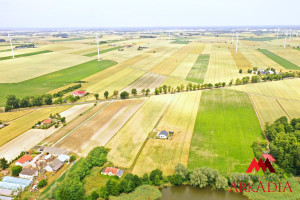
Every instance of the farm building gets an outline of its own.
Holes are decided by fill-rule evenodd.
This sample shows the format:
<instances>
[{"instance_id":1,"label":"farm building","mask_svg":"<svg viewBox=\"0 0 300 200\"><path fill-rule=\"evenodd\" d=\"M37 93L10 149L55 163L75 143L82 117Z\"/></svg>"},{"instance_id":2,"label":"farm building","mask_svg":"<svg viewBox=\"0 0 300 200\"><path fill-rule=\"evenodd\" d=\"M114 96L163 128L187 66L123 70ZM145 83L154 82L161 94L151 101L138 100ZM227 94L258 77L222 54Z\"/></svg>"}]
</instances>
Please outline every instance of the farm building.
<instances>
[{"instance_id":1,"label":"farm building","mask_svg":"<svg viewBox=\"0 0 300 200\"><path fill-rule=\"evenodd\" d=\"M102 170L101 174L105 175L114 176L119 176L117 177L121 178L124 172L123 170L117 168L111 167L106 167Z\"/></svg>"},{"instance_id":2,"label":"farm building","mask_svg":"<svg viewBox=\"0 0 300 200\"><path fill-rule=\"evenodd\" d=\"M13 190L15 191L19 189L24 190L25 187L29 186L32 182L32 180L25 179L13 177L7 176L5 176L0 183L0 189Z\"/></svg>"},{"instance_id":3,"label":"farm building","mask_svg":"<svg viewBox=\"0 0 300 200\"><path fill-rule=\"evenodd\" d=\"M268 159L270 159L268 160L272 163L275 162L275 158L270 154L262 154L262 156L265 160Z\"/></svg>"},{"instance_id":4,"label":"farm building","mask_svg":"<svg viewBox=\"0 0 300 200\"><path fill-rule=\"evenodd\" d=\"M70 159L70 156L62 154L60 155L59 155L57 159L58 159L63 163Z\"/></svg>"},{"instance_id":5,"label":"farm building","mask_svg":"<svg viewBox=\"0 0 300 200\"><path fill-rule=\"evenodd\" d=\"M47 119L45 120L40 124L43 125L45 124L48 125L53 121L51 119Z\"/></svg>"},{"instance_id":6,"label":"farm building","mask_svg":"<svg viewBox=\"0 0 300 200\"><path fill-rule=\"evenodd\" d=\"M162 131L158 134L159 139L160 138L163 139L167 139L169 135L170 134L166 131L164 130Z\"/></svg>"},{"instance_id":7,"label":"farm building","mask_svg":"<svg viewBox=\"0 0 300 200\"><path fill-rule=\"evenodd\" d=\"M45 146L43 150L44 153L52 154L53 155L58 156L62 154L66 155L69 154L69 150L68 152L67 150L54 147Z\"/></svg>"},{"instance_id":8,"label":"farm building","mask_svg":"<svg viewBox=\"0 0 300 200\"><path fill-rule=\"evenodd\" d=\"M33 169L26 169L26 168L22 170L19 175L20 177L21 178L28 179L32 180L34 177L38 175L38 171Z\"/></svg>"},{"instance_id":9,"label":"farm building","mask_svg":"<svg viewBox=\"0 0 300 200\"><path fill-rule=\"evenodd\" d=\"M88 93L86 91L82 91L78 90L74 92L71 94L75 97L78 97L76 96L81 97L82 97L86 95Z\"/></svg>"},{"instance_id":10,"label":"farm building","mask_svg":"<svg viewBox=\"0 0 300 200\"><path fill-rule=\"evenodd\" d=\"M14 164L17 165L22 166L22 167L27 165L33 158L29 155L25 155L23 156L17 160L18 161Z\"/></svg>"},{"instance_id":11,"label":"farm building","mask_svg":"<svg viewBox=\"0 0 300 200\"><path fill-rule=\"evenodd\" d=\"M3 200L13 200L14 198L0 195L0 199Z\"/></svg>"},{"instance_id":12,"label":"farm building","mask_svg":"<svg viewBox=\"0 0 300 200\"><path fill-rule=\"evenodd\" d=\"M47 170L45 171L51 171L49 172L58 171L63 165L63 163L58 159L56 159L53 161L43 169Z\"/></svg>"}]
</instances>

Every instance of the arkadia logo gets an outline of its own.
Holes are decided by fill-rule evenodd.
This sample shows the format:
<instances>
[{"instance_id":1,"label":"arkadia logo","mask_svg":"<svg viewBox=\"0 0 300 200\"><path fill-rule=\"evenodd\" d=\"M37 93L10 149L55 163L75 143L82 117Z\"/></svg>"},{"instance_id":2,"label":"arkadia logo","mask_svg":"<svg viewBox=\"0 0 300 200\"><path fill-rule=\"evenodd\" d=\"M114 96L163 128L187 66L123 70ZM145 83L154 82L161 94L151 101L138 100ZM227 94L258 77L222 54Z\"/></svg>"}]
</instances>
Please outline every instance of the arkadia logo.
<instances>
[{"instance_id":1,"label":"arkadia logo","mask_svg":"<svg viewBox=\"0 0 300 200\"><path fill-rule=\"evenodd\" d=\"M233 188L237 192L257 192L261 191L262 192L266 192L265 188L267 187L267 192L285 192L287 191L292 192L291 186L290 185L288 181L287 180L283 189L282 191L282 187L281 182L276 183L274 182L259 181L258 185L256 186L256 184L252 181L246 183L242 181L247 180L247 176L248 178L251 176L244 174L243 176L243 174L237 179L239 179L238 183L233 181L230 188L229 192L231 192ZM268 168L270 172L271 173L275 173L275 171L269 159L267 157L264 163L260 157L258 163L254 157L246 172L247 173L252 173L253 169L255 169L257 173L261 168L264 173ZM252 187L257 187L255 191ZM266 180L267 175L266 174L264 179ZM266 185L264 187L263 183L264 184ZM238 191L238 187L240 190Z\"/></svg>"},{"instance_id":2,"label":"arkadia logo","mask_svg":"<svg viewBox=\"0 0 300 200\"><path fill-rule=\"evenodd\" d=\"M265 164L261 158L260 158L258 163L255 158L254 158L251 163L249 167L246 172L247 173L251 173L254 167L257 172L258 172L260 168L265 172L267 168L269 169L270 173L275 173L275 171L271 164L271 163L268 158L266 159Z\"/></svg>"}]
</instances>

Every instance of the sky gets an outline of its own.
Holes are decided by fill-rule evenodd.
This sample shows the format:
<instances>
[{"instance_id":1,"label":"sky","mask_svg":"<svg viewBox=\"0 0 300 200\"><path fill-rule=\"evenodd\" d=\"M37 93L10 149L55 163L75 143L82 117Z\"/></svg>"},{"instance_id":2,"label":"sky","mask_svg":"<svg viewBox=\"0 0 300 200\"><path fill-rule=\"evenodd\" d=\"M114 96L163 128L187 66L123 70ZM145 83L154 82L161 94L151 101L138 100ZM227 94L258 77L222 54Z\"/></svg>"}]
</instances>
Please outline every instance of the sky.
<instances>
[{"instance_id":1,"label":"sky","mask_svg":"<svg viewBox=\"0 0 300 200\"><path fill-rule=\"evenodd\" d=\"M155 27L182 26L243 26L278 25L299 25L300 21L298 15L300 4L300 0L200 0L0 0L0 28L48 28L71 27Z\"/></svg>"}]
</instances>

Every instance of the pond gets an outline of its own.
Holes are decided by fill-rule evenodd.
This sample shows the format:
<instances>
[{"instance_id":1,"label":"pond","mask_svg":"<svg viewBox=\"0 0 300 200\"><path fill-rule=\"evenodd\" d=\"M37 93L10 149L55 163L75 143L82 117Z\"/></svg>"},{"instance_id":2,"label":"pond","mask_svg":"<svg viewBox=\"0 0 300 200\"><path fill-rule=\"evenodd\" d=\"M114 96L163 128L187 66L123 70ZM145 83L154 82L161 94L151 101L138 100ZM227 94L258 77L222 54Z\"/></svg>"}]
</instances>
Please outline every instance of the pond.
<instances>
[{"instance_id":1,"label":"pond","mask_svg":"<svg viewBox=\"0 0 300 200\"><path fill-rule=\"evenodd\" d=\"M247 200L247 198L241 194L227 191L215 190L211 190L211 188L199 189L201 188L195 188L191 186L174 186L170 187L166 187L162 189L161 188L162 196L161 200Z\"/></svg>"}]
</instances>

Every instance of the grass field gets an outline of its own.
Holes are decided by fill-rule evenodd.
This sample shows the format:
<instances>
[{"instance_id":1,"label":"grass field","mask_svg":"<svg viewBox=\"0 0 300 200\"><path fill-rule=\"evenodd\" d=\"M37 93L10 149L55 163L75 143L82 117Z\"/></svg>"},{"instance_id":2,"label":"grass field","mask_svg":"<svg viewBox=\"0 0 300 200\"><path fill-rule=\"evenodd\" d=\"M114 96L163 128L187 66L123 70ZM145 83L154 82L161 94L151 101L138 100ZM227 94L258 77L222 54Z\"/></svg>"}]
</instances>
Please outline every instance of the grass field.
<instances>
[{"instance_id":1,"label":"grass field","mask_svg":"<svg viewBox=\"0 0 300 200\"><path fill-rule=\"evenodd\" d=\"M109 142L106 146L107 148L111 149L108 155L108 160L118 167L130 168L146 139L148 135L153 129L155 125L167 107L171 100L174 95L165 95L161 96L151 96L146 102L132 117L121 129Z\"/></svg>"},{"instance_id":2,"label":"grass field","mask_svg":"<svg viewBox=\"0 0 300 200\"><path fill-rule=\"evenodd\" d=\"M5 104L6 98L7 95L14 94L18 96L18 97L22 97L26 96L46 93L50 91L63 86L83 79L98 72L108 68L117 63L105 60L99 62L94 60L92 61L81 64L68 68L51 73L35 78L25 81L17 83L0 83L0 91L3 93L0 97L0 106Z\"/></svg>"},{"instance_id":3,"label":"grass field","mask_svg":"<svg viewBox=\"0 0 300 200\"><path fill-rule=\"evenodd\" d=\"M100 50L100 54L101 54L115 50L119 49L120 48L122 47L118 46L116 47L110 48L102 50ZM98 55L98 52L92 52L94 53L90 53L83 55L86 56L90 57Z\"/></svg>"},{"instance_id":4,"label":"grass field","mask_svg":"<svg viewBox=\"0 0 300 200\"><path fill-rule=\"evenodd\" d=\"M51 107L47 108L39 109L23 117L19 118L12 122L6 127L2 129L0 129L0 138L1 138L0 142L0 146L4 145L4 144L18 136L28 130L37 122L45 119L48 118L51 113L53 114L62 112L63 111L70 107L71 106L60 106L58 107Z\"/></svg>"},{"instance_id":5,"label":"grass field","mask_svg":"<svg viewBox=\"0 0 300 200\"><path fill-rule=\"evenodd\" d=\"M138 158L132 172L141 176L145 173L150 173L154 169L158 169L162 170L165 175L169 175L174 173L175 166L179 163L183 164L187 167L190 145L192 136L200 100L201 92L191 92L187 93L180 93L176 95L170 106L159 123L156 129L158 131L166 130L167 131L175 131L172 140L152 139L147 140L146 144Z\"/></svg>"},{"instance_id":6,"label":"grass field","mask_svg":"<svg viewBox=\"0 0 300 200\"><path fill-rule=\"evenodd\" d=\"M191 42L192 41L190 41L183 39L177 39L173 41L172 40L171 44L187 44Z\"/></svg>"},{"instance_id":7,"label":"grass field","mask_svg":"<svg viewBox=\"0 0 300 200\"><path fill-rule=\"evenodd\" d=\"M273 53L266 49L258 49L258 51L259 51L265 55L279 64L285 68L288 69L296 70L300 70L300 67L289 61Z\"/></svg>"},{"instance_id":8,"label":"grass field","mask_svg":"<svg viewBox=\"0 0 300 200\"><path fill-rule=\"evenodd\" d=\"M70 38L64 39L50 40L52 42L63 42L74 41L81 40L90 39L93 37L82 37L78 38Z\"/></svg>"},{"instance_id":9,"label":"grass field","mask_svg":"<svg viewBox=\"0 0 300 200\"><path fill-rule=\"evenodd\" d=\"M241 40L256 41L268 41L277 39L277 37L251 37L249 38L242 38ZM279 39L282 39L284 37L279 37Z\"/></svg>"},{"instance_id":10,"label":"grass field","mask_svg":"<svg viewBox=\"0 0 300 200\"><path fill-rule=\"evenodd\" d=\"M105 186L106 182L110 179L110 176L105 175L101 175L100 173L101 171L101 167L93 167L90 172L83 180L85 192L85 194L89 195L94 191L96 191L103 186Z\"/></svg>"},{"instance_id":11,"label":"grass field","mask_svg":"<svg viewBox=\"0 0 300 200\"><path fill-rule=\"evenodd\" d=\"M248 95L238 92L226 90L212 90L208 91L203 91L202 94L197 117L195 124L190 151L189 158L188 167L192 169L205 166L217 169L223 174L228 174L232 172L245 172L254 156L252 148L252 142L263 138L261 129L257 118Z\"/></svg>"},{"instance_id":12,"label":"grass field","mask_svg":"<svg viewBox=\"0 0 300 200\"><path fill-rule=\"evenodd\" d=\"M36 55L48 53L53 51L45 50L43 51L39 51L30 53L22 54L15 55L15 58L24 57L26 57ZM6 57L0 57L0 61L2 60L13 59L13 58L12 56L8 56Z\"/></svg>"},{"instance_id":13,"label":"grass field","mask_svg":"<svg viewBox=\"0 0 300 200\"><path fill-rule=\"evenodd\" d=\"M190 81L200 83L202 84L204 81L205 76L207 69L209 63L210 55L204 54L200 54L197 59L189 73L186 78L187 81Z\"/></svg>"}]
</instances>

